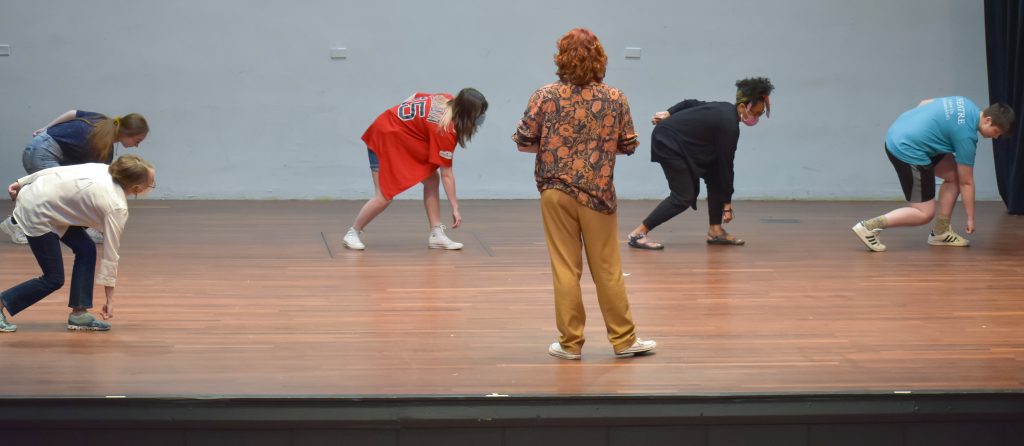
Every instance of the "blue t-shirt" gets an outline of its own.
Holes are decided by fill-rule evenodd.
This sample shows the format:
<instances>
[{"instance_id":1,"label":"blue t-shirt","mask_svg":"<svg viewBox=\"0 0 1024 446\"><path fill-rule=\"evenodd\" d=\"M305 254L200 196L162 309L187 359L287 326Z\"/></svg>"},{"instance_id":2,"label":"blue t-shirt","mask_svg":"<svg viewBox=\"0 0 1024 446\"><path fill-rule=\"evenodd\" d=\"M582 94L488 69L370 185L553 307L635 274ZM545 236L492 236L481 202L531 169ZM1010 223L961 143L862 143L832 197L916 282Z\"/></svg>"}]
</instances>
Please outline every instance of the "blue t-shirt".
<instances>
[{"instance_id":1,"label":"blue t-shirt","mask_svg":"<svg viewBox=\"0 0 1024 446\"><path fill-rule=\"evenodd\" d=\"M103 114L93 112L77 110L75 119L49 127L46 131L59 145L63 154L61 165L70 165L97 162L108 163L112 160L98 160L88 144L89 135L94 127L90 123L95 123L106 118Z\"/></svg>"},{"instance_id":2,"label":"blue t-shirt","mask_svg":"<svg viewBox=\"0 0 1024 446\"><path fill-rule=\"evenodd\" d=\"M911 165L929 165L934 157L952 153L958 165L974 166L978 136L978 128L981 111L970 99L959 96L950 97L936 98L931 102L905 112L898 117L888 130L886 137L886 148L898 159Z\"/></svg>"}]
</instances>

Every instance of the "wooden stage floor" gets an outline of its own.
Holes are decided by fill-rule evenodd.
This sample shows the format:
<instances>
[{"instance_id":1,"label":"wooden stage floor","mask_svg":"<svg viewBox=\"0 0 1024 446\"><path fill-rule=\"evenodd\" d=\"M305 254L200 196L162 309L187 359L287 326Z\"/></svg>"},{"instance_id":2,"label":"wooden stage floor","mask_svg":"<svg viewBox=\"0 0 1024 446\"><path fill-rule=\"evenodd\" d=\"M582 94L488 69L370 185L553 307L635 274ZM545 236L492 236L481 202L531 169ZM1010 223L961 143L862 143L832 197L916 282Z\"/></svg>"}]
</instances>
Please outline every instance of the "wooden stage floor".
<instances>
[{"instance_id":1,"label":"wooden stage floor","mask_svg":"<svg viewBox=\"0 0 1024 446\"><path fill-rule=\"evenodd\" d=\"M450 234L467 245L461 252L426 250L426 225L420 201L398 201L368 228L365 253L343 249L340 239L363 201L134 201L124 242L113 331L102 333L66 332L66 288L14 318L18 332L0 334L0 398L138 396L166 397L415 396L707 395L929 392L1021 392L1024 388L1024 218L1006 215L1001 202L978 203L978 230L969 249L927 246L927 228L893 229L881 234L890 252L869 253L848 229L854 222L894 208L897 202L736 202L737 220L727 227L749 243L741 248L705 245L706 211L686 212L654 233L668 247L662 252L621 249L631 304L640 336L658 340L657 355L616 360L607 342L588 273L582 282L590 321L583 361L569 362L547 356L545 347L555 339L549 264L536 200L463 200L464 227ZM0 289L39 274L28 247L0 242ZM622 201L619 216L621 237L655 206L655 201ZM963 214L959 208L953 224L962 230ZM12 203L4 202L0 209L7 216ZM102 288L94 301L102 306Z\"/></svg>"}]
</instances>

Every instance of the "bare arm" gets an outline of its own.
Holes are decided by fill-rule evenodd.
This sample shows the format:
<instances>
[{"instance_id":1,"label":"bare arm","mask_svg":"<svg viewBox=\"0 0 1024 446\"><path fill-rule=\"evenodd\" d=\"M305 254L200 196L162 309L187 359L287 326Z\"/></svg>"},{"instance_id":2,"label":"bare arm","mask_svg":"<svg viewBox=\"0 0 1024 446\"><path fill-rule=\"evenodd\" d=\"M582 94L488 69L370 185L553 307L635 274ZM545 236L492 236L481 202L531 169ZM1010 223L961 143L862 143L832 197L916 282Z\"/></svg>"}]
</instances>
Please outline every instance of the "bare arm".
<instances>
[{"instance_id":1,"label":"bare arm","mask_svg":"<svg viewBox=\"0 0 1024 446\"><path fill-rule=\"evenodd\" d=\"M520 152L529 153L538 153L539 149L539 145L537 144L533 144L527 146L517 145L517 147Z\"/></svg>"},{"instance_id":2,"label":"bare arm","mask_svg":"<svg viewBox=\"0 0 1024 446\"><path fill-rule=\"evenodd\" d=\"M926 99L919 102L918 107L925 105L934 101L934 99Z\"/></svg>"},{"instance_id":3,"label":"bare arm","mask_svg":"<svg viewBox=\"0 0 1024 446\"><path fill-rule=\"evenodd\" d=\"M972 234L975 229L975 189L972 166L962 165L957 164L957 168L961 197L967 217L967 224L965 229L968 234Z\"/></svg>"},{"instance_id":4,"label":"bare arm","mask_svg":"<svg viewBox=\"0 0 1024 446\"><path fill-rule=\"evenodd\" d=\"M459 212L459 208L456 195L455 180L452 168L448 167L441 167L440 170L441 181L452 210L453 220L452 228L458 228L461 223L461 216Z\"/></svg>"},{"instance_id":5,"label":"bare arm","mask_svg":"<svg viewBox=\"0 0 1024 446\"><path fill-rule=\"evenodd\" d=\"M67 122L73 119L77 116L77 110L72 109L60 115L52 121L45 126L33 132L33 136L37 135L43 132L47 129L61 123Z\"/></svg>"}]
</instances>

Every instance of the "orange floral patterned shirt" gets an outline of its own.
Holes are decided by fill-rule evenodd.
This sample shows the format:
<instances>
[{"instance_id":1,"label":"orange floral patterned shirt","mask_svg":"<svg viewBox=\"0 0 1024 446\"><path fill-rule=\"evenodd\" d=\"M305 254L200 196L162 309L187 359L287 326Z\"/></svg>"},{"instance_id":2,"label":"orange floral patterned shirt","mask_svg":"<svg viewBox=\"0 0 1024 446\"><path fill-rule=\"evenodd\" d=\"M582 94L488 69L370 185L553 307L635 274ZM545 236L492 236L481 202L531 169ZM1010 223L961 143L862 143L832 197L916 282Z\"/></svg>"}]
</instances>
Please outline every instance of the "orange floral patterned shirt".
<instances>
[{"instance_id":1,"label":"orange floral patterned shirt","mask_svg":"<svg viewBox=\"0 0 1024 446\"><path fill-rule=\"evenodd\" d=\"M627 98L619 89L598 82L583 86L559 82L540 87L531 97L526 110L512 139L520 146L538 145L535 166L535 178L538 190L557 189L574 197L581 204L602 213L613 214L617 208L613 174L617 154L632 155L639 144L631 116Z\"/></svg>"}]
</instances>

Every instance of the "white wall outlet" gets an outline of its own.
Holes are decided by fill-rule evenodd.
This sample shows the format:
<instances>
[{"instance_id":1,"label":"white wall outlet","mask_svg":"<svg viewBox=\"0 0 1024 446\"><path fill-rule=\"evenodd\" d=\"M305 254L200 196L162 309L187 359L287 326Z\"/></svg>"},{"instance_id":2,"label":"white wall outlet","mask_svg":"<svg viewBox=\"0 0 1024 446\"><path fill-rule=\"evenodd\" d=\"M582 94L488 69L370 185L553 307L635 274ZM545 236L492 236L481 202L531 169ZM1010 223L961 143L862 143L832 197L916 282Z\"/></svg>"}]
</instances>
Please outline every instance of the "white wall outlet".
<instances>
[{"instance_id":1,"label":"white wall outlet","mask_svg":"<svg viewBox=\"0 0 1024 446\"><path fill-rule=\"evenodd\" d=\"M638 47L625 47L625 58L630 59L640 59L642 54L642 49Z\"/></svg>"},{"instance_id":2,"label":"white wall outlet","mask_svg":"<svg viewBox=\"0 0 1024 446\"><path fill-rule=\"evenodd\" d=\"M10 56L11 54L11 49L10 45L0 45L0 56Z\"/></svg>"},{"instance_id":3,"label":"white wall outlet","mask_svg":"<svg viewBox=\"0 0 1024 446\"><path fill-rule=\"evenodd\" d=\"M336 48L331 48L330 53L330 59L347 59L348 55L347 48L341 47L334 47Z\"/></svg>"}]
</instances>

